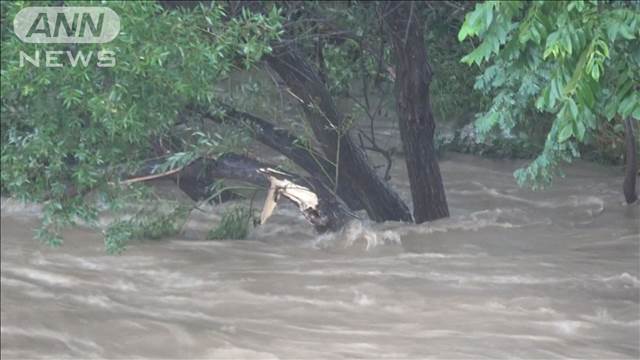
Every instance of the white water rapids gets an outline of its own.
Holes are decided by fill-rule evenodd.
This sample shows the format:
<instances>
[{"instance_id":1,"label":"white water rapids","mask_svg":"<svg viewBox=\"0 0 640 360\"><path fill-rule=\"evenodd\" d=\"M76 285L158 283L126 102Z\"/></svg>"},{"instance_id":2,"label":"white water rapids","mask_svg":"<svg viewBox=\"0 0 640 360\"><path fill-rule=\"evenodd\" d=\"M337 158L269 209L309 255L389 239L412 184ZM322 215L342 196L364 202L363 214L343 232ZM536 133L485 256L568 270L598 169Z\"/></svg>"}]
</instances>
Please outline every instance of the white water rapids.
<instances>
[{"instance_id":1,"label":"white water rapids","mask_svg":"<svg viewBox=\"0 0 640 360\"><path fill-rule=\"evenodd\" d=\"M640 358L640 265L639 206L623 204L620 169L581 163L570 167L566 178L558 180L550 190L534 192L517 187L511 173L522 162L498 161L450 154L441 162L452 218L420 225L356 223L341 234L317 236L293 206L279 206L267 224L253 230L248 241L206 241L196 239L219 218L219 208L207 215L194 215L183 237L169 240L134 242L122 256L106 256L100 235L82 228L67 230L63 247L54 250L33 240L33 231L38 223L38 208L3 199L1 243L1 350L2 359L67 358L277 359L408 358ZM409 194L402 161L396 159L392 182L406 199Z\"/></svg>"}]
</instances>

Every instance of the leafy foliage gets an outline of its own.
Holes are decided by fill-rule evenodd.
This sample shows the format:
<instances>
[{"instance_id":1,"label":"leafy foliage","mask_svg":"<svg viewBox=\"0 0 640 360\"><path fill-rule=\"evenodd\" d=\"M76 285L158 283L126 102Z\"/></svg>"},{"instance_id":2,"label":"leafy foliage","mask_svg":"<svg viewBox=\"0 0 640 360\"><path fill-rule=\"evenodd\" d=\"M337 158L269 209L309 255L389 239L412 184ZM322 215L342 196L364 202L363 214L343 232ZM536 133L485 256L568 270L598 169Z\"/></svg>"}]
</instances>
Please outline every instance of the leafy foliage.
<instances>
[{"instance_id":1,"label":"leafy foliage","mask_svg":"<svg viewBox=\"0 0 640 360\"><path fill-rule=\"evenodd\" d=\"M190 207L182 206L178 206L171 211L165 214L158 214L157 208L152 211L143 211L126 220L118 220L114 222L108 227L104 233L104 241L107 252L113 254L118 254L125 250L126 246L130 240L145 239L157 239L178 234L183 226L191 209Z\"/></svg>"},{"instance_id":2,"label":"leafy foliage","mask_svg":"<svg viewBox=\"0 0 640 360\"><path fill-rule=\"evenodd\" d=\"M466 125L474 113L478 111L487 101L480 91L473 89L474 78L481 73L482 68L466 66L458 60L474 48L471 43L459 43L457 39L457 31L464 21L465 7L469 5L465 3L444 2L440 3L437 2L423 12L426 20L425 33L429 61L433 74L432 82L430 86L430 98L438 124L448 124L455 127L462 127Z\"/></svg>"},{"instance_id":3,"label":"leafy foliage","mask_svg":"<svg viewBox=\"0 0 640 360\"><path fill-rule=\"evenodd\" d=\"M104 44L84 44L69 46L62 44L26 44L19 41L10 25L16 13L31 2L2 2L1 85L2 100L0 111L2 118L2 189L24 200L45 202L43 226L38 233L39 237L54 245L60 243L59 229L79 219L91 223L97 219L98 208L77 195L90 190L110 195L105 197L111 203L119 199L117 183L124 167L134 169L145 159L153 155L149 153L150 141L168 136L181 120L179 114L189 105L215 105L214 85L229 75L233 70L249 68L271 49L269 44L281 34L280 14L276 8L266 15L243 11L240 16L228 18L222 4L199 5L191 9L177 8L168 11L155 2L100 2L121 15L121 31L114 41ZM72 66L65 56L59 57L63 67L20 66L21 51L32 57L38 50L44 58L44 50L57 50L73 54L93 52L94 60L98 51L109 50L115 54L116 64L112 67L101 67L92 62L87 65ZM197 135L200 150L217 140ZM188 159L194 148L182 148L182 160ZM78 2L74 6L83 6L92 2ZM113 244L120 242L114 235ZM171 159L177 165L177 156Z\"/></svg>"},{"instance_id":4,"label":"leafy foliage","mask_svg":"<svg viewBox=\"0 0 640 360\"><path fill-rule=\"evenodd\" d=\"M619 123L628 116L640 121L639 71L640 65L640 5L636 2L560 1L554 2L508 2L488 1L478 5L467 15L458 35L460 41L476 36L481 39L481 43L461 60L468 64L490 63L476 81L475 88L494 98L488 111L479 114L475 124L481 138L488 135L498 127L506 137L517 125L525 128L538 122L546 122L544 149L527 168L516 171L515 176L520 184L528 184L538 187L549 184L558 171L559 165L580 156L580 145L594 143L600 129L607 123Z\"/></svg>"},{"instance_id":5,"label":"leafy foliage","mask_svg":"<svg viewBox=\"0 0 640 360\"><path fill-rule=\"evenodd\" d=\"M436 150L440 156L446 151L466 153L500 159L530 159L539 153L542 149L525 136L505 137L494 137L488 138L483 141L478 140L473 128L468 125L463 128L447 134L437 134L435 141Z\"/></svg>"},{"instance_id":6,"label":"leafy foliage","mask_svg":"<svg viewBox=\"0 0 640 360\"><path fill-rule=\"evenodd\" d=\"M61 244L60 229L81 220L94 226L101 210L118 211L124 202L148 197L142 185L123 187L118 183L123 174L135 172L143 161L158 155L150 145L159 143L170 152L156 171L174 170L200 157L214 157L229 151L246 151L253 134L237 124L211 124L185 110L194 106L216 112L219 102L231 103L239 108L263 106L272 117L290 121L292 110L284 106L283 94L265 92L275 79L251 70L278 39L278 46L288 46L292 40L316 63L332 95L353 100L356 105L345 117L345 128L335 130L342 136L358 118L379 119L392 105L393 63L384 24L385 3L278 3L281 9L265 4L266 12L259 14L224 3L167 9L154 2L98 2L121 15L121 34L108 44L21 44L10 27L15 14L27 5L43 6L43 2L1 2L1 66L1 193L44 204L43 226L35 235L53 245ZM618 150L622 118L639 118L640 19L638 2L555 2L489 1L479 4L462 19L468 3L449 1L416 7L425 23L425 37L434 74L431 97L438 120L467 119L467 114L487 105L476 118L477 143L471 144L460 135L448 143L473 152L492 155L539 155L528 167L515 173L520 184L548 185L562 163L583 155L588 146ZM143 214L117 221L105 232L105 244L110 252L119 252L130 238L170 235L178 227L161 214ZM253 215L233 209L209 236L217 238L245 237ZM33 57L38 51L42 60L47 50L62 51L60 68L20 64L21 52ZM115 67L96 66L96 53L107 50L115 53ZM315 146L308 127L292 129L300 135L299 147ZM79 53L94 56L87 65L72 66ZM82 1L75 5L95 5L98 1ZM372 92L371 99L354 100ZM98 201L87 201L89 191ZM289 36L281 40L285 25Z\"/></svg>"}]
</instances>

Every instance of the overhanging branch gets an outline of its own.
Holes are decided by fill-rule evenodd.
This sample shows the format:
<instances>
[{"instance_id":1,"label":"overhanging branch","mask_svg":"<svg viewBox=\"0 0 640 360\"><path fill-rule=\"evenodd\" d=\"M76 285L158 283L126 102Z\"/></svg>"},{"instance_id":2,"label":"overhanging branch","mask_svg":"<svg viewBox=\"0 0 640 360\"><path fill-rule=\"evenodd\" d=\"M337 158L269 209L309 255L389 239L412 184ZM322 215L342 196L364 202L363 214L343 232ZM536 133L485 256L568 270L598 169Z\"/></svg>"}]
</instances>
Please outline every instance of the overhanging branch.
<instances>
[{"instance_id":1,"label":"overhanging branch","mask_svg":"<svg viewBox=\"0 0 640 360\"><path fill-rule=\"evenodd\" d=\"M305 171L311 176L321 181L329 188L333 185L335 174L335 165L326 159L323 154L308 146L303 145L303 141L285 129L279 128L269 121L248 113L240 111L226 105L219 105L225 112L219 115L195 107L191 109L208 119L218 123L229 120L241 123L249 127L258 141L284 155ZM351 210L359 210L363 208L362 204L358 199L351 183L341 182L338 187L337 194Z\"/></svg>"}]
</instances>

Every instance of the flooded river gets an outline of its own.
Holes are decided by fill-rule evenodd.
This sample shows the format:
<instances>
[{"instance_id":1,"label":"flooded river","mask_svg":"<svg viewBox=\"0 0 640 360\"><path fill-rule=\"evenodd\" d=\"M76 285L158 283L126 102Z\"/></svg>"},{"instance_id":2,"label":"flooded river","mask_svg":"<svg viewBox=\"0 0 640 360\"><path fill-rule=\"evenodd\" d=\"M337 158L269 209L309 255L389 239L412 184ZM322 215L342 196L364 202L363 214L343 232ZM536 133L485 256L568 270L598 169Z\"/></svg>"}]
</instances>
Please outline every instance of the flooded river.
<instances>
[{"instance_id":1,"label":"flooded river","mask_svg":"<svg viewBox=\"0 0 640 360\"><path fill-rule=\"evenodd\" d=\"M267 225L253 230L248 241L203 241L201 234L219 218L219 213L194 216L183 237L170 240L134 242L122 256L106 256L100 235L80 227L66 232L63 248L49 249L32 238L38 215L37 207L23 206L11 200L3 199L1 243L2 359L62 358L301 359L383 358L638 358L640 354L640 266L639 207L623 204L621 169L582 163L569 167L567 175L544 193L518 188L511 174L522 162L499 161L449 154L441 162L452 218L421 225L355 223L341 234L316 236L293 207L280 205ZM401 161L397 160L392 181L406 199L409 191Z\"/></svg>"}]
</instances>

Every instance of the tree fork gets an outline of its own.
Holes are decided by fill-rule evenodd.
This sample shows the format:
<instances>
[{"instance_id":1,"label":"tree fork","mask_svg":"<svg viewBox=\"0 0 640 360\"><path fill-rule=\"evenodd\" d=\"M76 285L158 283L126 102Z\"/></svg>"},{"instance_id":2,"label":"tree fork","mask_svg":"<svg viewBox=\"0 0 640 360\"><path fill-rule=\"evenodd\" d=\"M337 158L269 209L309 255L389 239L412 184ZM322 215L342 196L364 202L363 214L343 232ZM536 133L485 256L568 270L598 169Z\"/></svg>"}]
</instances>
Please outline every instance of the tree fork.
<instances>
[{"instance_id":1,"label":"tree fork","mask_svg":"<svg viewBox=\"0 0 640 360\"><path fill-rule=\"evenodd\" d=\"M293 47L280 44L274 47L274 52L266 57L267 62L271 68L275 70L286 84L290 93L299 100L308 121L326 156L338 164L340 176L338 187L343 182L350 183L363 206L372 220L377 221L393 220L400 221L412 221L411 213L406 205L394 191L380 178L367 162L365 155L352 139L348 131L344 130L343 117L338 111L334 102L327 88L311 65L299 55ZM340 155L338 159L338 148L340 148Z\"/></svg>"},{"instance_id":2,"label":"tree fork","mask_svg":"<svg viewBox=\"0 0 640 360\"><path fill-rule=\"evenodd\" d=\"M301 146L302 141L285 129L277 128L273 123L251 114L239 111L225 105L220 105L224 111L224 115L218 115L208 112L200 110L196 110L203 116L215 122L221 122L227 119L242 122L250 128L258 141L284 155L304 170L310 175L324 182L329 188L334 180L335 172L335 166L320 153L313 149ZM337 191L338 196L344 201L351 210L359 210L363 209L363 205L358 198L353 185L347 182L340 182Z\"/></svg>"}]
</instances>

